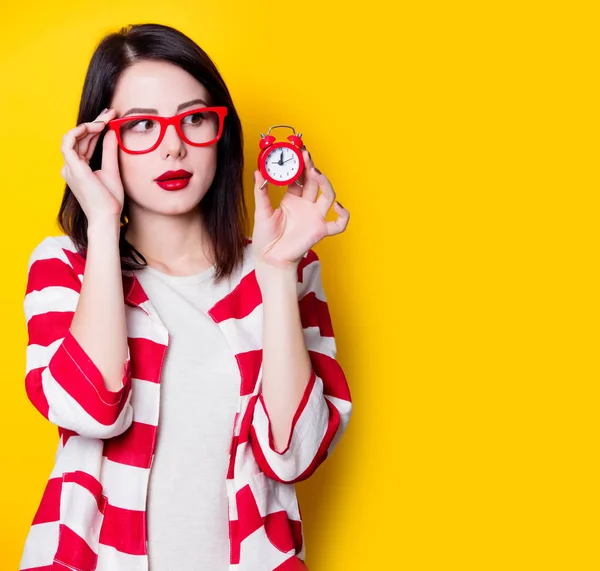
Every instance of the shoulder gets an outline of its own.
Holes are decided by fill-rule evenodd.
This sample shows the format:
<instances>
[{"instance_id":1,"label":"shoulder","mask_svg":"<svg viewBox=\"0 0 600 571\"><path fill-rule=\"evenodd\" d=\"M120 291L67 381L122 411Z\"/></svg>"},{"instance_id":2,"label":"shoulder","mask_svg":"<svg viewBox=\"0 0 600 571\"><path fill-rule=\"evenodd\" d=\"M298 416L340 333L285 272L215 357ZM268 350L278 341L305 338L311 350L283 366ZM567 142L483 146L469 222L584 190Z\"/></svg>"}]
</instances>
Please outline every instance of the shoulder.
<instances>
[{"instance_id":1,"label":"shoulder","mask_svg":"<svg viewBox=\"0 0 600 571\"><path fill-rule=\"evenodd\" d=\"M28 262L28 272L34 263L46 260L56 260L68 265L75 269L77 265L83 261L83 257L78 252L76 246L70 237L65 235L45 236L33 249L30 254Z\"/></svg>"}]
</instances>

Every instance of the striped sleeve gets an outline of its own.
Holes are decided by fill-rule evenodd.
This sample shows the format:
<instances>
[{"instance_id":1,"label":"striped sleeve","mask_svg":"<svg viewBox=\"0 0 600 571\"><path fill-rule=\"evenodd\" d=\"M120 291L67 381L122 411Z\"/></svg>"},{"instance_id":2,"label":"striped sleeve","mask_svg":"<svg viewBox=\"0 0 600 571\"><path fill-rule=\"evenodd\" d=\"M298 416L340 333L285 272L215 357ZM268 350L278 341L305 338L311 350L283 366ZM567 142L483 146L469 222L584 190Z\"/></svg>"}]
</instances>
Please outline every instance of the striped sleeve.
<instances>
[{"instance_id":1,"label":"striped sleeve","mask_svg":"<svg viewBox=\"0 0 600 571\"><path fill-rule=\"evenodd\" d=\"M133 417L131 403L131 369L129 349L123 369L123 376L119 390L112 391L105 387L103 375L69 330L78 302L82 282L70 262L73 253L61 246L59 237L46 237L34 250L29 260L24 306L28 337L26 356L25 388L28 398L39 412L51 422L62 428L71 430L82 436L96 438L109 438L123 433L131 424Z\"/></svg>"},{"instance_id":2,"label":"striped sleeve","mask_svg":"<svg viewBox=\"0 0 600 571\"><path fill-rule=\"evenodd\" d=\"M306 479L311 475L333 450L346 428L351 415L352 405L349 387L344 373L336 358L336 344L331 320L321 280L321 264L315 252L311 248L299 265L299 307L304 335L312 366L309 382L293 419L287 447L282 452L275 449L270 419L261 394L257 400L252 420L251 437L253 452L262 470L271 478L286 483L292 483Z\"/></svg>"}]
</instances>

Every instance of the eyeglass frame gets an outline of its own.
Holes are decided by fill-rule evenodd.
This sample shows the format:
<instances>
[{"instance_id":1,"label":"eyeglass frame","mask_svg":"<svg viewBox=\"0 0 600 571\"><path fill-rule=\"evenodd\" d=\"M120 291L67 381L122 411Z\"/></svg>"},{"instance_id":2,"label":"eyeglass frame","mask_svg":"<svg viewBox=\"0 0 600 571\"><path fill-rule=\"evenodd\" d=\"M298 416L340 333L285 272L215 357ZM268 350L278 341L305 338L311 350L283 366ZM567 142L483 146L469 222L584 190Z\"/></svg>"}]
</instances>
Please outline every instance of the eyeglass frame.
<instances>
[{"instance_id":1,"label":"eyeglass frame","mask_svg":"<svg viewBox=\"0 0 600 571\"><path fill-rule=\"evenodd\" d=\"M227 106L211 106L209 107L201 107L188 110L170 117L166 117L155 115L129 115L111 120L107 124L108 128L115 131L119 147L125 152L129 154L145 154L153 151L159 146L163 139L169 125L173 125L181 139L188 144L198 147L208 146L214 144L221 138L223 130L225 117L229 114ZM126 149L122 141L120 130L121 125L131 120L150 119L158 122L161 129L159 136L155 144L147 150L137 151ZM195 143L189 140L183 132L181 125L181 121L185 116L199 112L207 112L210 111L217 113L219 120L219 129L215 138L209 142L203 143Z\"/></svg>"}]
</instances>

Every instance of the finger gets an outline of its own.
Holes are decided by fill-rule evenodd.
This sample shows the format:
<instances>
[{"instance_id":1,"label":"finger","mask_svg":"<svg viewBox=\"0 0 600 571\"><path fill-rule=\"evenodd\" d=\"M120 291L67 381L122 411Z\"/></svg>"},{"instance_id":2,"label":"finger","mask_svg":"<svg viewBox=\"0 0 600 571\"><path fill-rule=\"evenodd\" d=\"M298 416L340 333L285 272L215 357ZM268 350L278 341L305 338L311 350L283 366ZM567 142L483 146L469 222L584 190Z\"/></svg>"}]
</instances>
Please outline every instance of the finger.
<instances>
[{"instance_id":1,"label":"finger","mask_svg":"<svg viewBox=\"0 0 600 571\"><path fill-rule=\"evenodd\" d=\"M86 122L79 125L71 130L71 132L74 136L74 147L76 151L79 151L84 140L89 137L94 135L98 130L102 128L101 124L97 122Z\"/></svg>"},{"instance_id":2,"label":"finger","mask_svg":"<svg viewBox=\"0 0 600 571\"><path fill-rule=\"evenodd\" d=\"M89 162L94 152L98 140L102 132L105 128L109 120L113 118L115 111L114 109L109 109L100 114L95 121L87 123L88 125L88 132L79 144L79 154Z\"/></svg>"},{"instance_id":3,"label":"finger","mask_svg":"<svg viewBox=\"0 0 600 571\"><path fill-rule=\"evenodd\" d=\"M317 207L322 216L325 217L335 200L336 194L328 178L317 169L313 168L310 174L312 176L316 179L322 192L316 202Z\"/></svg>"},{"instance_id":4,"label":"finger","mask_svg":"<svg viewBox=\"0 0 600 571\"><path fill-rule=\"evenodd\" d=\"M304 159L306 167L309 169L315 166L313 161L312 158L311 154L306 147L305 145L302 149L302 152Z\"/></svg>"},{"instance_id":5,"label":"finger","mask_svg":"<svg viewBox=\"0 0 600 571\"><path fill-rule=\"evenodd\" d=\"M88 132L78 145L77 151L80 156L88 162L93 154L97 141L104 129L104 124L93 123L88 127Z\"/></svg>"},{"instance_id":6,"label":"finger","mask_svg":"<svg viewBox=\"0 0 600 571\"><path fill-rule=\"evenodd\" d=\"M102 162L101 169L108 175L109 179L116 180L120 180L120 171L118 161L118 145L115 131L109 130L104 137L103 141Z\"/></svg>"},{"instance_id":7,"label":"finger","mask_svg":"<svg viewBox=\"0 0 600 571\"><path fill-rule=\"evenodd\" d=\"M254 188L255 202L255 218L267 219L271 217L274 212L268 191L268 184L265 184L261 190L261 187L265 181L264 177L261 174L257 169L254 173L254 180L255 184Z\"/></svg>"},{"instance_id":8,"label":"finger","mask_svg":"<svg viewBox=\"0 0 600 571\"><path fill-rule=\"evenodd\" d=\"M302 196L302 198L314 203L317 202L317 198L319 193L319 188L320 184L319 175L320 171L317 171L310 157L306 165L305 180ZM308 150L304 152L308 154Z\"/></svg>"},{"instance_id":9,"label":"finger","mask_svg":"<svg viewBox=\"0 0 600 571\"><path fill-rule=\"evenodd\" d=\"M80 151L81 155L85 161L89 163L92 157L96 147L98 140L103 130L98 133L92 135L86 139Z\"/></svg>"},{"instance_id":10,"label":"finger","mask_svg":"<svg viewBox=\"0 0 600 571\"><path fill-rule=\"evenodd\" d=\"M290 194L292 194L299 197L302 197L303 191L303 187L298 185L304 185L303 184L299 177L298 182L300 184L297 184L295 180L295 182L287 186L286 192Z\"/></svg>"},{"instance_id":11,"label":"finger","mask_svg":"<svg viewBox=\"0 0 600 571\"><path fill-rule=\"evenodd\" d=\"M89 136L91 131L91 135L96 134L94 133L103 127L97 123L83 123L68 131L63 137L63 142L61 148L65 160L69 160L72 167L74 168L73 161L83 159L81 151L81 144L85 137Z\"/></svg>"},{"instance_id":12,"label":"finger","mask_svg":"<svg viewBox=\"0 0 600 571\"><path fill-rule=\"evenodd\" d=\"M308 198L309 201L315 202L318 191L318 185L307 175L308 171L312 168L313 164L309 151L303 146L302 151L304 166L302 173L298 179L300 186L295 182L291 185L288 186L287 191L291 194L304 198Z\"/></svg>"},{"instance_id":13,"label":"finger","mask_svg":"<svg viewBox=\"0 0 600 571\"><path fill-rule=\"evenodd\" d=\"M308 170L314 166L310 152L307 149L304 145L301 150L304 161L305 167L301 175L298 179L300 183L304 185L307 170Z\"/></svg>"},{"instance_id":14,"label":"finger","mask_svg":"<svg viewBox=\"0 0 600 571\"><path fill-rule=\"evenodd\" d=\"M312 162L310 155L305 146L303 146L301 151L303 156L304 168L298 179L291 184L289 184L286 191L299 197L302 197L304 192L304 188L303 188L306 183L306 174L307 168L313 167Z\"/></svg>"},{"instance_id":15,"label":"finger","mask_svg":"<svg viewBox=\"0 0 600 571\"><path fill-rule=\"evenodd\" d=\"M77 138L83 135L87 130L86 124L82 124L67 132L62 138L61 152L67 164L74 175L80 176L84 174L86 169L88 166L80 157L76 150L77 142Z\"/></svg>"},{"instance_id":16,"label":"finger","mask_svg":"<svg viewBox=\"0 0 600 571\"><path fill-rule=\"evenodd\" d=\"M334 208L338 215L337 220L328 222L326 224L326 228L327 236L332 236L340 233L344 231L347 226L349 221L350 215L349 211L343 207L337 200L334 204Z\"/></svg>"}]
</instances>

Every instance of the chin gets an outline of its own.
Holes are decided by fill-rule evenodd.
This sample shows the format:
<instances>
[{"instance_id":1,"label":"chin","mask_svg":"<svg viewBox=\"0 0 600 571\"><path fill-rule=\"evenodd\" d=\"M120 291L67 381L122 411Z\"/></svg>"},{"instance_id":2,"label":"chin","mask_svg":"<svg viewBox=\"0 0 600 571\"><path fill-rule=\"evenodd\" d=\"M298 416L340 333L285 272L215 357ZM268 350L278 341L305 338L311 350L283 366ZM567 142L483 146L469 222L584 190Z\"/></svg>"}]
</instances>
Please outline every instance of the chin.
<instances>
[{"instance_id":1,"label":"chin","mask_svg":"<svg viewBox=\"0 0 600 571\"><path fill-rule=\"evenodd\" d=\"M184 189L170 193L167 197L161 197L160 204L156 204L156 210L169 215L185 214L195 209L201 201L204 194L189 192L185 192L189 189Z\"/></svg>"},{"instance_id":2,"label":"chin","mask_svg":"<svg viewBox=\"0 0 600 571\"><path fill-rule=\"evenodd\" d=\"M164 203L155 209L155 211L165 215L179 215L186 214L196 209L199 203L199 200L194 201L186 200L173 204L165 205Z\"/></svg>"}]
</instances>

